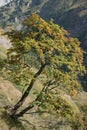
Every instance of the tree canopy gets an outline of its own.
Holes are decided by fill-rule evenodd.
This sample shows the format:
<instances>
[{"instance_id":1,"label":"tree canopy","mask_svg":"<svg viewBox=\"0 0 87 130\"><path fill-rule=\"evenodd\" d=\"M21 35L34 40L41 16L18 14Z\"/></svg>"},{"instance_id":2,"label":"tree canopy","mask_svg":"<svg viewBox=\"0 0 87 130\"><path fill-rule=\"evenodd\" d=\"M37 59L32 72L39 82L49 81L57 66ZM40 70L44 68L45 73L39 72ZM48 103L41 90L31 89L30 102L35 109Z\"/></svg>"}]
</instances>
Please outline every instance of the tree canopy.
<instances>
[{"instance_id":1,"label":"tree canopy","mask_svg":"<svg viewBox=\"0 0 87 130\"><path fill-rule=\"evenodd\" d=\"M47 22L41 18L40 17L40 16L36 14L32 14L32 15L28 17L22 22L25 27L26 28L20 31L13 30L13 31L7 33L12 42L12 46L8 51L8 67L8 71L11 80L18 85L27 86L29 87L25 90L25 91L22 97L21 100L24 99L23 97L27 97L30 92L32 89L33 85L38 77L40 76L44 77L45 75L45 80L42 82L44 87L43 88L38 97L35 99L41 102L37 104L44 106L44 107L49 106L49 108L52 108L52 106L56 109L57 109L61 108L58 106L63 106L62 108L66 108L64 106L69 106L65 104L66 105L64 105L64 101L58 97L58 90L63 90L67 92L69 94L73 96L80 90L81 90L81 85L79 80L79 76L81 76L85 71L85 69L83 65L83 52L80 47L80 42L75 38L70 37L69 33L58 25L53 23L53 19L48 22ZM31 68L35 68L37 72L35 73ZM26 96L25 92L28 92ZM59 102L63 102L63 105ZM48 104L48 101L50 105L46 105ZM67 111L68 109L67 108L69 107L66 107ZM57 102L55 102L55 98L56 100ZM61 104L61 105L57 105L59 104L57 103ZM17 105L15 105L16 107L17 109ZM41 79L40 77L39 80Z\"/></svg>"}]
</instances>

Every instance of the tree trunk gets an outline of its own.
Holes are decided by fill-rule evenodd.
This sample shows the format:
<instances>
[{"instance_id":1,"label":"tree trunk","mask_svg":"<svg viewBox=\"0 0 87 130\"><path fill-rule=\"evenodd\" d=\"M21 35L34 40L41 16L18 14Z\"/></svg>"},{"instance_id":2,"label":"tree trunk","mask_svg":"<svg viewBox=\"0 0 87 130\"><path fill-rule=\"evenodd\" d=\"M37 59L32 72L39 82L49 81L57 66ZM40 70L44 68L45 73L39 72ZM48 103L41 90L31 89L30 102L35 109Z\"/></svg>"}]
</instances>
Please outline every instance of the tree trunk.
<instances>
[{"instance_id":1,"label":"tree trunk","mask_svg":"<svg viewBox=\"0 0 87 130\"><path fill-rule=\"evenodd\" d=\"M20 99L16 104L17 105L15 105L8 111L11 113L9 113L11 117L15 117L16 114L18 109L21 107L24 102L26 98L29 94L37 78L42 72L44 69L46 65L47 64L41 64L41 66L39 70L34 76L31 81L28 87L25 91L21 98Z\"/></svg>"},{"instance_id":2,"label":"tree trunk","mask_svg":"<svg viewBox=\"0 0 87 130\"><path fill-rule=\"evenodd\" d=\"M45 86L44 86L39 94L36 98L35 101L34 101L28 106L20 112L17 114L16 115L17 118L22 116L28 111L34 107L34 102L36 102L40 97L42 93L45 89Z\"/></svg>"},{"instance_id":3,"label":"tree trunk","mask_svg":"<svg viewBox=\"0 0 87 130\"><path fill-rule=\"evenodd\" d=\"M30 105L23 110L14 116L18 117L17 118L21 117L28 111L34 107L33 103L32 105Z\"/></svg>"}]
</instances>

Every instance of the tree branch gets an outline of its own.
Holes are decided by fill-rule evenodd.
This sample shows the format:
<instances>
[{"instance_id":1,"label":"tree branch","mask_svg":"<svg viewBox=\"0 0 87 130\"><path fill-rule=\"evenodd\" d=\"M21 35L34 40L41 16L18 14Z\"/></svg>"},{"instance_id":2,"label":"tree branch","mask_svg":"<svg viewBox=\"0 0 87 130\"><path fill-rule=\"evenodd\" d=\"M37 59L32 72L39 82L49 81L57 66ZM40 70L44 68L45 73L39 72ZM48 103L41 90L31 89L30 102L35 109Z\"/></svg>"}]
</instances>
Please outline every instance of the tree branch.
<instances>
[{"instance_id":1,"label":"tree branch","mask_svg":"<svg viewBox=\"0 0 87 130\"><path fill-rule=\"evenodd\" d=\"M14 117L15 116L17 111L20 107L20 105L21 107L24 102L26 98L29 94L37 78L42 72L44 69L46 65L47 64L41 64L41 66L39 70L34 76L31 81L28 87L25 91L21 98L14 107L10 109L10 116ZM28 108L32 106L28 106L24 111L28 111L26 110L29 109L31 108ZM23 111L23 113L24 113L24 112Z\"/></svg>"}]
</instances>

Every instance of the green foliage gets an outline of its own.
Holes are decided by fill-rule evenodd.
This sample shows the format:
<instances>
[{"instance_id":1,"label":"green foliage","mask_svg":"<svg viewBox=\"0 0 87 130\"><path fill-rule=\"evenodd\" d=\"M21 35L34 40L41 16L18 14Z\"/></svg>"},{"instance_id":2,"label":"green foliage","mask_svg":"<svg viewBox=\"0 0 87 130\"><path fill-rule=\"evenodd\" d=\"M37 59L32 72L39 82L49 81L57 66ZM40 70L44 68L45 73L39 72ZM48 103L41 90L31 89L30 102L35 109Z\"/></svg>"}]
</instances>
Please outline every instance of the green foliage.
<instances>
[{"instance_id":1,"label":"green foliage","mask_svg":"<svg viewBox=\"0 0 87 130\"><path fill-rule=\"evenodd\" d=\"M0 71L2 69L5 63L6 57L7 59L6 53L6 49L4 48L0 45Z\"/></svg>"},{"instance_id":2,"label":"green foliage","mask_svg":"<svg viewBox=\"0 0 87 130\"><path fill-rule=\"evenodd\" d=\"M33 83L35 79L32 78L36 75L35 74L32 70L32 66L36 68L36 70L43 66L44 64L44 70L38 73L41 74L44 78L44 74L47 80L43 80L43 86L45 86L37 97L36 102L39 107L39 111L43 111L43 109L44 109L53 114L58 114L62 116L72 115L73 114L73 110L71 106L63 99L59 96L58 95L58 89L62 89L69 94L73 96L76 95L81 88L81 85L78 79L78 75L82 75L85 71L85 69L83 65L83 52L79 46L80 46L79 40L75 38L71 38L66 30L55 24L54 24L52 20L48 22L48 23L41 18L36 14L32 14L32 15L25 19L23 22L24 25L27 26L28 30L26 33L23 29L23 31L15 31L9 32L7 33L12 42L12 46L8 51L7 55L8 59L7 64L8 68L7 72L9 75L11 80L18 85L26 86L31 82L29 81L33 79ZM33 66L32 65L33 62Z\"/></svg>"},{"instance_id":3,"label":"green foliage","mask_svg":"<svg viewBox=\"0 0 87 130\"><path fill-rule=\"evenodd\" d=\"M68 32L59 26L55 24L51 21L47 23L48 22L46 22L36 14L32 14L34 15L28 17L28 18L23 21L23 24L29 28L29 32L27 33L23 31L19 32L17 31L13 31L10 33L8 33L13 45L13 47L8 50L8 62L10 66L10 73L12 70L13 77L16 78L17 76L17 79L20 83L21 81L20 79L22 75L22 79L25 80L26 84L30 82L29 81L28 79L31 77L32 71L28 76L29 71L31 71L31 62L35 59L34 65L37 62L39 68L40 64L45 63L46 65L45 69L43 73L46 74L47 78L52 79L53 79L56 81L56 85L59 86L63 87L64 90L64 87L66 91L72 95L76 94L78 89L79 91L81 87L81 86L78 80L78 75L80 76L85 70L84 66L82 65L83 61L83 53L80 47L78 46L80 45L79 41L75 38L71 38L68 33ZM28 56L32 53L33 54L35 58L30 59L30 56ZM14 78L14 82L16 81ZM25 72L26 70L26 74Z\"/></svg>"},{"instance_id":4,"label":"green foliage","mask_svg":"<svg viewBox=\"0 0 87 130\"><path fill-rule=\"evenodd\" d=\"M44 92L44 90L38 99L37 103L38 107L38 112L41 113L50 113L54 115L56 115L56 117L68 117L73 115L74 114L74 110L73 109L68 102L69 101L64 100L61 96L57 91L57 89L53 91L51 90L52 91L49 90Z\"/></svg>"}]
</instances>

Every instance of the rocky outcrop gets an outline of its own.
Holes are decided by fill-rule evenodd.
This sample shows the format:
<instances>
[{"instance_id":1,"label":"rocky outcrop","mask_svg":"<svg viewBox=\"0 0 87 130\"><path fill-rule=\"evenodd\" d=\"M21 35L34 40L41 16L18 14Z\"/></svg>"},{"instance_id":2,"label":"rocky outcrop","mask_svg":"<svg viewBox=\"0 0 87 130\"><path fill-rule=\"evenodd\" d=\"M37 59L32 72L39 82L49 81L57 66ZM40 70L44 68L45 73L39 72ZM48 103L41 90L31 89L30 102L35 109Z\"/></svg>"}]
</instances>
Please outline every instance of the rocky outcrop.
<instances>
[{"instance_id":1,"label":"rocky outcrop","mask_svg":"<svg viewBox=\"0 0 87 130\"><path fill-rule=\"evenodd\" d=\"M0 7L4 6L13 0L0 0Z\"/></svg>"}]
</instances>

